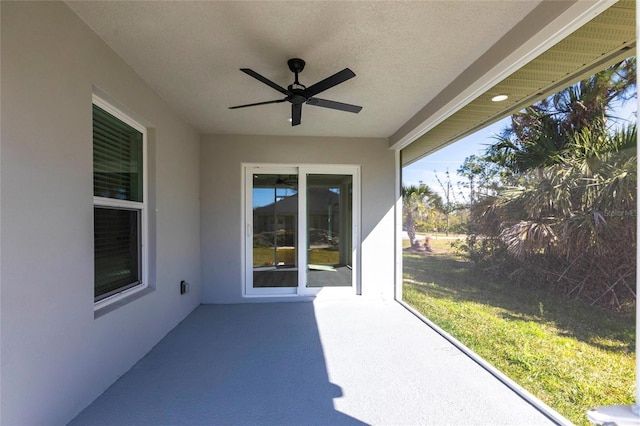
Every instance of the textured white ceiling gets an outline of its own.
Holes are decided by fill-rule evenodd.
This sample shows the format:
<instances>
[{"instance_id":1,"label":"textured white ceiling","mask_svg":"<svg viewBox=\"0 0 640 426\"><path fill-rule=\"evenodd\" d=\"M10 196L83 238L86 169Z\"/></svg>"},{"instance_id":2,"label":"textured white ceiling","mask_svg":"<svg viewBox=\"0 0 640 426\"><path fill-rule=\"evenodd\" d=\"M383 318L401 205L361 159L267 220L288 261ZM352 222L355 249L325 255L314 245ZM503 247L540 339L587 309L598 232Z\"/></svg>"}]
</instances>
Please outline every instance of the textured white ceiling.
<instances>
[{"instance_id":1,"label":"textured white ceiling","mask_svg":"<svg viewBox=\"0 0 640 426\"><path fill-rule=\"evenodd\" d=\"M539 4L541 0L503 1L466 0L409 2L391 1L363 2L144 2L92 1L68 2L69 6L187 121L203 133L230 134L377 137L389 137ZM304 105L301 126L292 127L287 120L290 115L290 103L283 103L229 111L228 106L283 98L280 93L241 72L239 68L250 68L284 87L293 82L293 75L288 69L286 61L298 56L308 62L299 82L309 86L348 66L356 73L356 77L322 93L319 97L363 106L363 110L357 114Z\"/></svg>"}]
</instances>

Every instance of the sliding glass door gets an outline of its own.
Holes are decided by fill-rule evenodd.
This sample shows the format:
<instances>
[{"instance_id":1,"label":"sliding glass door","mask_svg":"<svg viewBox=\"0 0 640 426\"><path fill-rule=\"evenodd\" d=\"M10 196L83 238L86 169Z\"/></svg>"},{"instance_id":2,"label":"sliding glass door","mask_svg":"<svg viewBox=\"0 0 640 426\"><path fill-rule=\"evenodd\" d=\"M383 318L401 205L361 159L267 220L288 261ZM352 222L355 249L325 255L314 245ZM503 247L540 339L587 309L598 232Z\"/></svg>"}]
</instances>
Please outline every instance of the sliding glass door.
<instances>
[{"instance_id":1,"label":"sliding glass door","mask_svg":"<svg viewBox=\"0 0 640 426\"><path fill-rule=\"evenodd\" d=\"M298 285L298 262L299 183L297 168L271 168L256 167L247 170L246 175L246 248L245 253L247 265L245 280L250 285L249 294L296 294Z\"/></svg>"},{"instance_id":2,"label":"sliding glass door","mask_svg":"<svg viewBox=\"0 0 640 426\"><path fill-rule=\"evenodd\" d=\"M307 206L306 212L307 222L307 276L306 283L307 287L351 287L353 283L352 265L353 203L353 176L338 174L306 174Z\"/></svg>"},{"instance_id":3,"label":"sliding glass door","mask_svg":"<svg viewBox=\"0 0 640 426\"><path fill-rule=\"evenodd\" d=\"M317 166L299 167L245 166L245 295L312 295L327 287L356 290L356 277L354 265L357 251L353 241L358 241L355 201L359 169L354 166Z\"/></svg>"}]
</instances>

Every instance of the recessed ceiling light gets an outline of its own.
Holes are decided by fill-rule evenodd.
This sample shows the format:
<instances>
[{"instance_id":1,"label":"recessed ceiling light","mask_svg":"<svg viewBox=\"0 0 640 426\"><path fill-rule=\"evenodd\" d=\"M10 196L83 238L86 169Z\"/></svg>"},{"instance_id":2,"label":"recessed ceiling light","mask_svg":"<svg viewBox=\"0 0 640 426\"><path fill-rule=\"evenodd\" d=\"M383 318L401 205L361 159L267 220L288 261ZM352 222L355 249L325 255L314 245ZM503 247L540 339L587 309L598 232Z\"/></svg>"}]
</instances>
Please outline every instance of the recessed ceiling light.
<instances>
[{"instance_id":1,"label":"recessed ceiling light","mask_svg":"<svg viewBox=\"0 0 640 426\"><path fill-rule=\"evenodd\" d=\"M502 94L498 95L497 95L491 98L491 101L496 102L500 102L505 100L508 99L508 95Z\"/></svg>"}]
</instances>

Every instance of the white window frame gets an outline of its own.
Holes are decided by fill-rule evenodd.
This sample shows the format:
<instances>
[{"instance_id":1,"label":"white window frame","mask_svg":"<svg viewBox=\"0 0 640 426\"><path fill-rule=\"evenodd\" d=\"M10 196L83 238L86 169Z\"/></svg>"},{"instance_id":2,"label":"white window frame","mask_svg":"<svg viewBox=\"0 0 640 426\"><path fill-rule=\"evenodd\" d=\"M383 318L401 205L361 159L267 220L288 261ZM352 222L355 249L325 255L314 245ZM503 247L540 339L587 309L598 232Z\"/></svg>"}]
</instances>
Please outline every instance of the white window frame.
<instances>
[{"instance_id":1,"label":"white window frame","mask_svg":"<svg viewBox=\"0 0 640 426\"><path fill-rule=\"evenodd\" d=\"M140 219L140 235L139 239L140 263L140 284L123 290L98 301L95 301L95 282L94 285L94 311L113 304L127 297L137 293L149 287L148 278L148 188L147 169L147 128L97 95L93 94L92 99L92 104L97 106L133 128L141 132L143 136L142 141L142 149L143 153L142 164L143 169L142 173L143 185L142 183L143 198L142 202L139 202L94 196L93 199L93 207L114 208L118 208L139 211Z\"/></svg>"}]
</instances>

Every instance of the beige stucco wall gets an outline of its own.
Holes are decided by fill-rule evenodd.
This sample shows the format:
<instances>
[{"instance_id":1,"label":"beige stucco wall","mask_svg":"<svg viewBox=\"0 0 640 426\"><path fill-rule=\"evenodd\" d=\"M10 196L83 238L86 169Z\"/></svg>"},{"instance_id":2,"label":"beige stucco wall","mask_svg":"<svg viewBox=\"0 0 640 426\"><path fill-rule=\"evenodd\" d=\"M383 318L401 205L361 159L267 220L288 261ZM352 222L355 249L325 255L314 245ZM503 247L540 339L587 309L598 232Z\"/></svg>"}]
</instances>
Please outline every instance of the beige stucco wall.
<instances>
[{"instance_id":1,"label":"beige stucco wall","mask_svg":"<svg viewBox=\"0 0 640 426\"><path fill-rule=\"evenodd\" d=\"M1 111L2 115L0 176L1 310L1 425L65 424L151 349L171 329L200 303L199 135L173 112L149 86L63 3L57 2L1 2ZM150 129L149 161L151 206L150 223L151 282L156 291L94 320L93 299L93 256L92 95L94 85ZM191 293L181 296L177 286L183 278L191 283Z\"/></svg>"},{"instance_id":2,"label":"beige stucco wall","mask_svg":"<svg viewBox=\"0 0 640 426\"><path fill-rule=\"evenodd\" d=\"M243 229L242 195L242 163L263 163L301 165L308 164L342 164L359 165L361 169L361 281L362 295L366 297L393 298L394 278L394 152L388 150L387 139L254 136L207 135L202 137L201 156L201 209L202 299L203 303L237 303L258 300L242 298L242 275L244 271L242 247Z\"/></svg>"}]
</instances>

